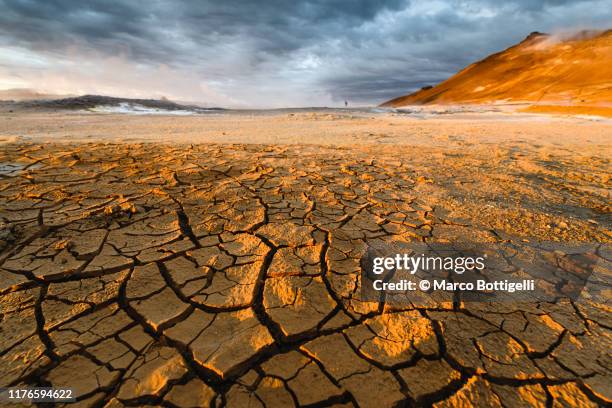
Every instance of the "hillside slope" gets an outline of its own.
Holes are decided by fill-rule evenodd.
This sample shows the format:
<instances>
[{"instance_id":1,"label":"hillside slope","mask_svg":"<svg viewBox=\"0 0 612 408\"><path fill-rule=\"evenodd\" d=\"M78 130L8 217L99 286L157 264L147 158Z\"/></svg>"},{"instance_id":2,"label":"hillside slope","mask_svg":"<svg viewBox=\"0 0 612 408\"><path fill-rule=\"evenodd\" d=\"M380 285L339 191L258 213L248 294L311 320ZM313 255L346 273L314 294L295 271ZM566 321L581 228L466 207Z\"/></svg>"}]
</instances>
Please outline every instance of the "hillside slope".
<instances>
[{"instance_id":1,"label":"hillside slope","mask_svg":"<svg viewBox=\"0 0 612 408\"><path fill-rule=\"evenodd\" d=\"M395 107L411 105L472 103L476 104L500 101L561 104L566 105L612 105L612 29L603 32L585 31L564 39L549 35L535 32L516 45L468 66L447 80L435 86L385 102L380 106Z\"/></svg>"},{"instance_id":2,"label":"hillside slope","mask_svg":"<svg viewBox=\"0 0 612 408\"><path fill-rule=\"evenodd\" d=\"M94 110L98 109L99 112L120 113L154 113L151 111L157 111L157 113L170 112L186 112L198 113L222 110L224 109L215 107L205 108L200 106L175 103L166 99L142 99L122 98L97 95L84 95L82 96L65 98L61 99L42 99L18 101L0 102L0 108L11 109L41 110L44 111L87 110Z\"/></svg>"}]
</instances>

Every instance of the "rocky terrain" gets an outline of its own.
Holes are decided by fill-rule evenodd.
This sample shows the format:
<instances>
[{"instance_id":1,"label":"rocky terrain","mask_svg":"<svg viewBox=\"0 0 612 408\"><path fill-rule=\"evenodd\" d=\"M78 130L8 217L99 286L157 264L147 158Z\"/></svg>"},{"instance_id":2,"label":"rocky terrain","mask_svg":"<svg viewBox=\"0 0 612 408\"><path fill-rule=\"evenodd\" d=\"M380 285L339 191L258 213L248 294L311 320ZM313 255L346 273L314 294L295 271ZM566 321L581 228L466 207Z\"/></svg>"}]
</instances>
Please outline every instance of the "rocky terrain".
<instances>
[{"instance_id":1,"label":"rocky terrain","mask_svg":"<svg viewBox=\"0 0 612 408\"><path fill-rule=\"evenodd\" d=\"M225 117L178 122L175 118L135 119L98 115L63 118L12 115L4 118L0 155L0 387L30 385L74 388L79 402L67 406L266 407L305 406L540 406L606 406L612 402L610 347L612 321L609 305L585 300L551 303L391 305L360 300L359 260L367 243L374 242L450 241L468 238L485 242L532 239L610 243L610 165L609 124L583 121L541 124L464 121L426 121L385 116L373 118L290 116L256 119ZM196 143L211 137L241 138L238 127L247 135L284 141L302 137L303 143ZM101 135L152 137L154 126L162 142L105 140ZM344 134L324 145L302 132ZM73 133L96 135L91 141L70 142ZM498 130L507 138L486 140ZM182 131L187 138L171 142Z\"/></svg>"}]
</instances>

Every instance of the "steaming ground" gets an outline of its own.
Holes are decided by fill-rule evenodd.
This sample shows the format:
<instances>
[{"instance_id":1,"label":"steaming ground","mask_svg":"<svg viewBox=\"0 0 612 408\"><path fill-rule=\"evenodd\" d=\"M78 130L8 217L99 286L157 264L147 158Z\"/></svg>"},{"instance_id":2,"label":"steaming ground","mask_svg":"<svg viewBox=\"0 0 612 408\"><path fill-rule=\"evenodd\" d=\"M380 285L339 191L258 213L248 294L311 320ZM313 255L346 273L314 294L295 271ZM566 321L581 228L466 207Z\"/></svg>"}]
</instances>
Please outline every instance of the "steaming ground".
<instances>
[{"instance_id":1,"label":"steaming ground","mask_svg":"<svg viewBox=\"0 0 612 408\"><path fill-rule=\"evenodd\" d=\"M208 111L183 117L168 115L140 115L82 112L54 112L31 110L0 111L0 135L5 139L39 142L67 142L80 141L211 143L305 144L337 145L358 147L364 145L413 145L468 149L489 144L531 142L548 146L552 145L569 148L583 146L586 139L596 146L609 143L610 120L594 116L590 117L557 116L516 113L517 106L441 106L437 107L415 107L397 111L380 109L302 109L235 111Z\"/></svg>"}]
</instances>

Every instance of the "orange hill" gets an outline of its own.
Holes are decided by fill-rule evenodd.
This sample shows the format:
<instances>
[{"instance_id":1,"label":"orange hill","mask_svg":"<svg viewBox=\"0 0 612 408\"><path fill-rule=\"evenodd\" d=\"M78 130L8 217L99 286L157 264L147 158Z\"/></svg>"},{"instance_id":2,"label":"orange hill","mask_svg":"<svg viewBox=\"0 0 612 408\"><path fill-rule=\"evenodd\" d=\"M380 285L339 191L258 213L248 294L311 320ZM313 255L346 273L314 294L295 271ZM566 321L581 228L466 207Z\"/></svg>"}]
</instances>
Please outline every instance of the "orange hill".
<instances>
[{"instance_id":1,"label":"orange hill","mask_svg":"<svg viewBox=\"0 0 612 408\"><path fill-rule=\"evenodd\" d=\"M394 107L429 104L478 104L498 101L535 103L539 104L597 106L604 110L611 109L612 97L612 30L604 31L584 31L571 37L562 39L550 35L534 32L518 44L470 65L447 80L433 87L424 88L417 92L388 101L380 106Z\"/></svg>"}]
</instances>

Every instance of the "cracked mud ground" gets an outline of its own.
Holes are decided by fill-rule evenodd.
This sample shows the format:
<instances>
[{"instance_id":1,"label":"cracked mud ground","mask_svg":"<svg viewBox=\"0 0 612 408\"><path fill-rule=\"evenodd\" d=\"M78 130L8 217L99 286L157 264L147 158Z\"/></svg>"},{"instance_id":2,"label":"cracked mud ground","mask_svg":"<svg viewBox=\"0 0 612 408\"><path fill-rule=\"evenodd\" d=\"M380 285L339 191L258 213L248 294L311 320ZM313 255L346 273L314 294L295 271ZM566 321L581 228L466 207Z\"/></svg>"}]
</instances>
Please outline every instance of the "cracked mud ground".
<instances>
[{"instance_id":1,"label":"cracked mud ground","mask_svg":"<svg viewBox=\"0 0 612 408\"><path fill-rule=\"evenodd\" d=\"M0 386L74 387L79 401L68 406L134 406L161 405L169 407L224 406L446 406L606 406L612 401L610 307L588 301L527 304L440 304L429 307L401 307L359 301L359 258L366 243L374 241L441 241L467 237L488 242L527 238L609 242L609 162L604 153L576 157L570 150L544 154L534 147L505 144L462 151L403 146L356 148L280 145L53 144L13 143L0 146L0 194Z\"/></svg>"}]
</instances>

